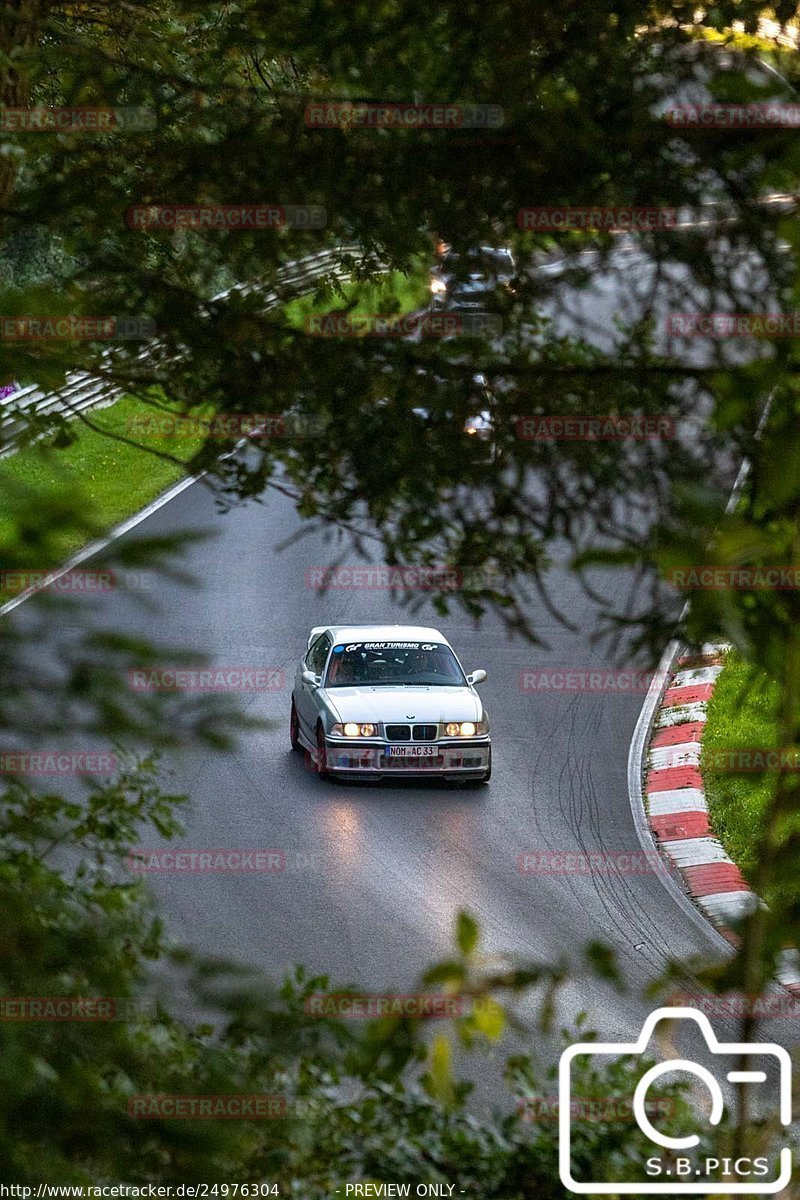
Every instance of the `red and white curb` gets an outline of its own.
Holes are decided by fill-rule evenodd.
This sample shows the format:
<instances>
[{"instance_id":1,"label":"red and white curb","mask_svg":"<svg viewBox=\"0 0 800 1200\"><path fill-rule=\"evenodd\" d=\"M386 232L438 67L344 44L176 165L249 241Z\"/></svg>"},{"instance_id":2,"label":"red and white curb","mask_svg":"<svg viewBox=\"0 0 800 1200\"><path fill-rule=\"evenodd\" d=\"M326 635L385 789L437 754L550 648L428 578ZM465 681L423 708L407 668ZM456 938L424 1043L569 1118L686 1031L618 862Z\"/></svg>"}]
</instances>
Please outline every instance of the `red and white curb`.
<instances>
[{"instance_id":1,"label":"red and white curb","mask_svg":"<svg viewBox=\"0 0 800 1200\"><path fill-rule=\"evenodd\" d=\"M735 925L763 902L749 887L739 869L712 833L699 763L708 707L716 681L723 668L725 646L708 645L699 656L679 658L662 697L653 724L647 758L645 801L648 823L657 846L681 875L689 895L722 935L734 945L738 944ZM786 949L781 958L776 977L789 990L800 993L800 953Z\"/></svg>"},{"instance_id":2,"label":"red and white curb","mask_svg":"<svg viewBox=\"0 0 800 1200\"><path fill-rule=\"evenodd\" d=\"M699 766L709 702L729 646L704 646L702 654L676 660L674 643L665 651L659 673L668 679L667 688L643 709L632 744L627 776L632 800L638 791L639 808L632 806L641 841L652 840L684 883L684 893L668 880L677 900L691 896L698 921L705 918L731 947L740 944L734 928L741 918L763 903L713 834ZM788 991L800 996L800 950L784 949L778 959L776 978ZM642 819L642 766L644 777L644 825Z\"/></svg>"}]
</instances>

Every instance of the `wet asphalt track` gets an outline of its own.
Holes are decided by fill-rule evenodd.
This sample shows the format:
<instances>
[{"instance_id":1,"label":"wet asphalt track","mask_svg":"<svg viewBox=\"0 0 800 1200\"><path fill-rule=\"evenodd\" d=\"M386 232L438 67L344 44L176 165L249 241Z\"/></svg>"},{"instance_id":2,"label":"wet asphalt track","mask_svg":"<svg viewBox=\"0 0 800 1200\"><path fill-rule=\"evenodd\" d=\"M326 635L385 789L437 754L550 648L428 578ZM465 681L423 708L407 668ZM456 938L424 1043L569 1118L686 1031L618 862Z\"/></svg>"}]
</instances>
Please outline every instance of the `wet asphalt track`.
<instances>
[{"instance_id":1,"label":"wet asphalt track","mask_svg":"<svg viewBox=\"0 0 800 1200\"><path fill-rule=\"evenodd\" d=\"M429 609L410 619L386 591L332 591L322 597L307 583L307 569L333 562L337 553L320 533L277 549L300 525L292 504L277 492L223 516L203 484L194 483L126 536L195 531L214 535L191 546L186 561L197 586L162 580L154 594L157 613L122 591L96 600L97 621L168 645L196 648L220 665L284 668L288 684L281 692L244 695L245 711L275 723L268 731L246 735L233 755L198 752L172 757L173 784L191 794L184 847L273 847L286 853L286 870L275 874L158 875L151 880L174 934L196 948L280 975L294 963L370 990L409 989L423 968L450 952L455 915L464 907L478 917L487 949L552 961L565 957L577 968L586 942L598 939L612 945L629 990L623 998L592 976L579 974L561 991L564 1020L586 1008L591 1025L606 1039L634 1037L653 1003L641 999L641 987L660 973L669 960L717 953L718 939L680 906L655 873L627 874L614 868L586 874L524 874L517 865L524 852L639 851L626 777L629 744L645 695L525 693L519 686L520 673L532 667L610 665L589 641L597 614L567 571L551 572L550 594L575 625L573 631L556 622L538 598L531 601L534 624L549 647L539 650L511 637L495 617L486 617L478 628L457 611L442 619ZM493 722L494 776L487 788L449 789L432 783L372 786L321 782L288 746L289 685L311 626L332 622L406 622L437 624L448 637L467 670L484 667L490 676L481 688ZM582 300L581 318L561 317L567 327L601 315L607 330L615 289L602 274ZM625 267L647 280L649 265L641 258ZM619 577L609 576L607 587L619 589Z\"/></svg>"},{"instance_id":2,"label":"wet asphalt track","mask_svg":"<svg viewBox=\"0 0 800 1200\"><path fill-rule=\"evenodd\" d=\"M320 536L310 536L280 552L275 547L300 525L288 500L278 495L223 515L202 483L192 485L127 537L191 530L217 534L189 549L187 563L197 586L162 581L154 595L157 613L124 591L95 600L97 620L175 647L188 645L211 655L216 665L285 668L287 685L283 691L242 696L246 713L276 722L272 729L244 736L236 753L191 752L169 759L176 785L192 796L184 847L271 847L286 853L286 870L273 874L164 874L150 877L174 932L197 948L279 974L296 962L366 988L409 988L423 967L448 954L455 915L465 907L478 917L488 949L551 960L567 955L576 963L586 942L597 938L611 943L633 994L622 1000L593 978L577 979L564 992L564 1015L584 1006L598 1029L610 1038L635 1034L648 1007L634 993L672 958L712 950L713 939L694 926L654 874L527 874L519 871L519 855L531 851L638 851L627 786L626 755L644 696L521 691L519 673L532 667L609 664L589 643L593 610L567 572L553 571L551 590L579 630L571 633L535 604L536 623L550 647L538 650L510 637L497 620L488 616L478 628L458 612L441 619L429 610L413 618L442 628L468 670L484 666L490 675L481 687L493 721L494 775L488 787L448 788L431 782L371 785L321 782L288 746L289 687L311 626L328 622L404 622L408 615L383 591L332 591L321 597L306 581L307 569L333 561L333 552Z\"/></svg>"}]
</instances>

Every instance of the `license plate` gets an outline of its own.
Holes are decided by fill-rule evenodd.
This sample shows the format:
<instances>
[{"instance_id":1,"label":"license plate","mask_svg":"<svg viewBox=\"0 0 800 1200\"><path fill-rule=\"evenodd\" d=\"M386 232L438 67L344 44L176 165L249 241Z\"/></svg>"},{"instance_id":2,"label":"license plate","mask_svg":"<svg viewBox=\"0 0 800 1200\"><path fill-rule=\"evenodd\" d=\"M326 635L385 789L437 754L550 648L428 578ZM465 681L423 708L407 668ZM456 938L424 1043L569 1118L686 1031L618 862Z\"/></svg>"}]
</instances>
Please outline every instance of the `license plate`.
<instances>
[{"instance_id":1,"label":"license plate","mask_svg":"<svg viewBox=\"0 0 800 1200\"><path fill-rule=\"evenodd\" d=\"M399 745L389 746L387 752L389 757L410 757L419 758L436 757L438 751L436 746L430 745Z\"/></svg>"}]
</instances>

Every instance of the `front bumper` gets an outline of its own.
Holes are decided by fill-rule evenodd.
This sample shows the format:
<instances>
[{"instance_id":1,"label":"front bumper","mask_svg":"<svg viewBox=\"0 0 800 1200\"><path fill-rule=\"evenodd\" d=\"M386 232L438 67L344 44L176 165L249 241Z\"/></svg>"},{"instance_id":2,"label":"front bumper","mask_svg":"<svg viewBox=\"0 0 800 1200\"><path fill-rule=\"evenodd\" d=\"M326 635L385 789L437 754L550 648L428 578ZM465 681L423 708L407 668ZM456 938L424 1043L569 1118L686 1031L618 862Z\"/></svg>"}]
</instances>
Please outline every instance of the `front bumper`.
<instances>
[{"instance_id":1,"label":"front bumper","mask_svg":"<svg viewBox=\"0 0 800 1200\"><path fill-rule=\"evenodd\" d=\"M326 737L326 769L333 774L342 773L369 776L458 776L469 777L484 774L490 767L491 741L489 735L470 739L449 739L445 741L422 743L403 743L411 748L434 750L434 755L398 757L388 755L389 743L366 739L362 740Z\"/></svg>"}]
</instances>

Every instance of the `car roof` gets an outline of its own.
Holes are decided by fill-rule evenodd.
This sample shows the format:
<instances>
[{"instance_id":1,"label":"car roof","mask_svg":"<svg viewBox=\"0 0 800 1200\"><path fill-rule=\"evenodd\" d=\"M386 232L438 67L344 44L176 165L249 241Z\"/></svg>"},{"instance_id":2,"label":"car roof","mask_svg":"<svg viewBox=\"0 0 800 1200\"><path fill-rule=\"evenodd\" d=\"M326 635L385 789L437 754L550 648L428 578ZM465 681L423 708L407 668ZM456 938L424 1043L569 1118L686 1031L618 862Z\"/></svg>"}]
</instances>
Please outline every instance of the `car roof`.
<instances>
[{"instance_id":1,"label":"car roof","mask_svg":"<svg viewBox=\"0 0 800 1200\"><path fill-rule=\"evenodd\" d=\"M335 640L349 642L378 641L423 641L447 644L447 640L438 630L428 627L408 625L349 625L347 626L330 626L329 630L334 636Z\"/></svg>"}]
</instances>

